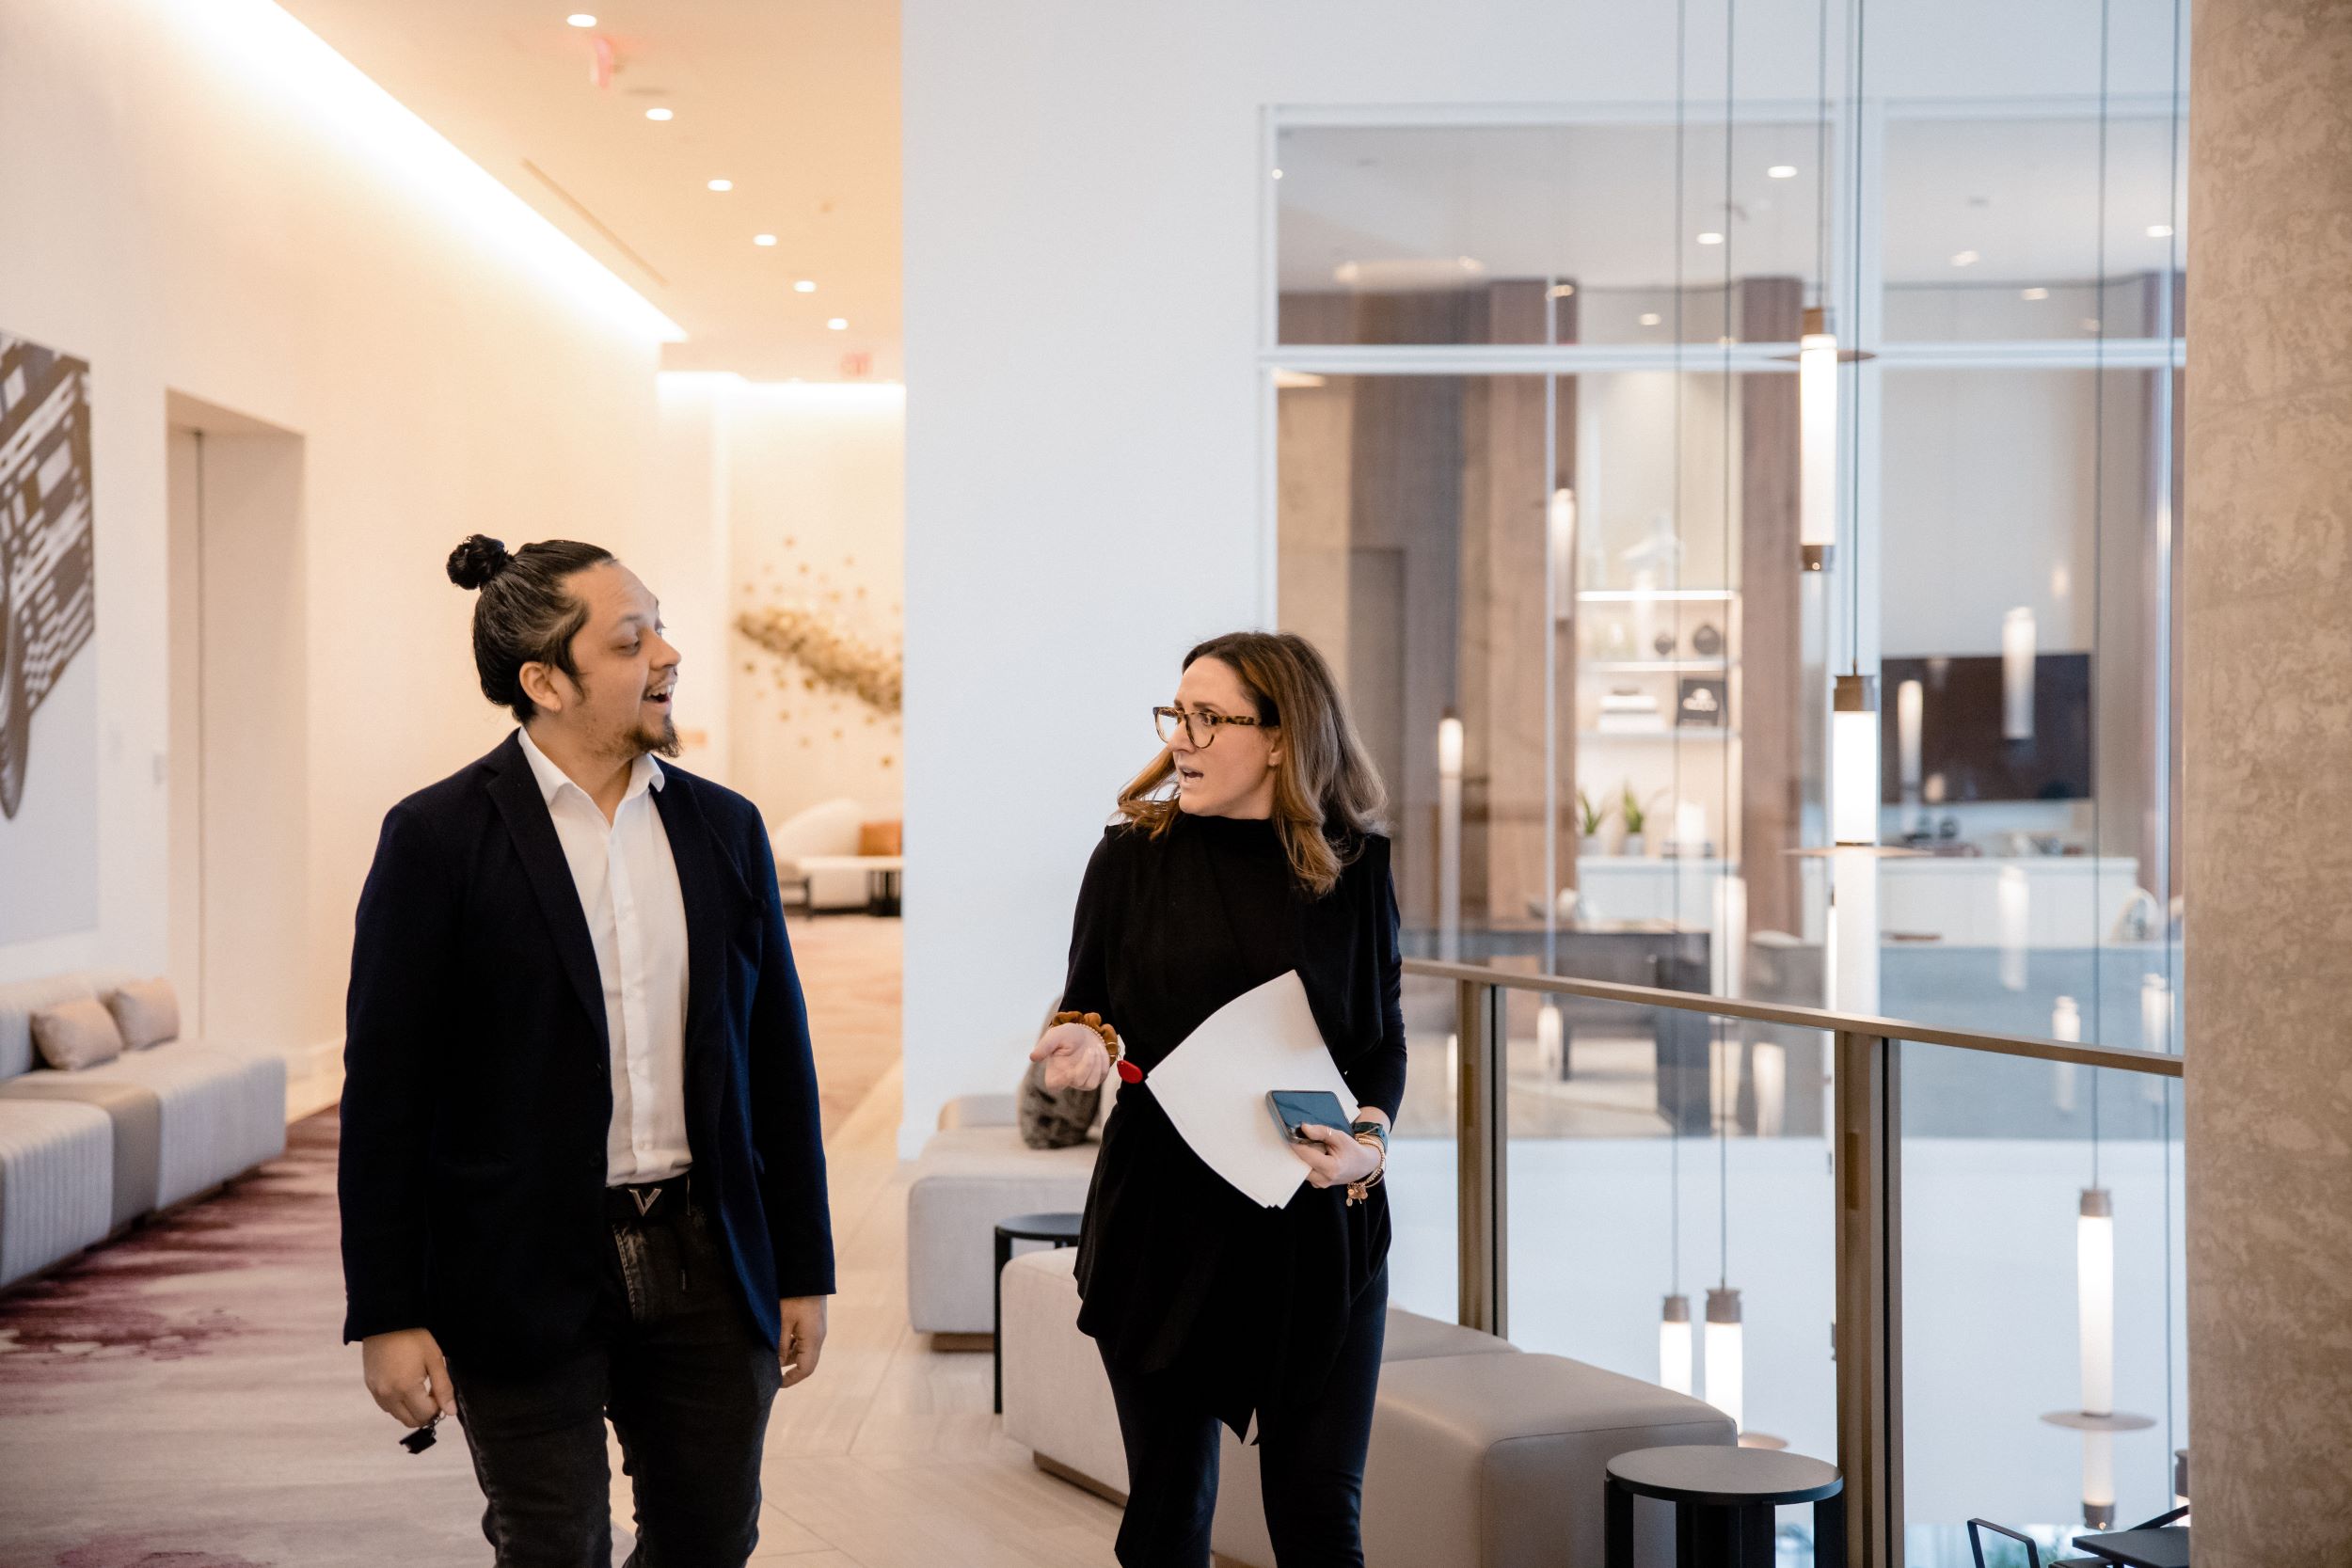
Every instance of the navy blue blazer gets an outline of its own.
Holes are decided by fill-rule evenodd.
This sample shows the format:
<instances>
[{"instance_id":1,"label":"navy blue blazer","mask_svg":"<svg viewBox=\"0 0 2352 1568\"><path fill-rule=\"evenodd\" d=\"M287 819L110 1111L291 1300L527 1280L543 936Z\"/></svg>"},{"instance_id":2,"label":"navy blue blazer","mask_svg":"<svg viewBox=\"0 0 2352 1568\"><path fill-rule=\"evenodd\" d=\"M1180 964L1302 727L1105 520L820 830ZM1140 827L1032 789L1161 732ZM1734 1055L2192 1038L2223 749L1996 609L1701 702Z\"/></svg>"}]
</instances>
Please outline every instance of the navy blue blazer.
<instances>
[{"instance_id":1,"label":"navy blue blazer","mask_svg":"<svg viewBox=\"0 0 2352 1568\"><path fill-rule=\"evenodd\" d=\"M612 1100L603 991L586 919L550 815L516 735L488 755L391 808L360 898L348 999L339 1180L349 1341L390 1330L428 1327L452 1358L493 1360L509 1370L548 1364L591 1343L609 1244L604 1198ZM818 1096L803 1000L791 958L767 832L756 808L741 796L665 763L666 784L653 794L675 863L688 924L689 976L684 1060L687 1122L698 1196L712 1212L748 1310L771 1343L779 1336L778 1298L832 1293L834 1277Z\"/></svg>"}]
</instances>

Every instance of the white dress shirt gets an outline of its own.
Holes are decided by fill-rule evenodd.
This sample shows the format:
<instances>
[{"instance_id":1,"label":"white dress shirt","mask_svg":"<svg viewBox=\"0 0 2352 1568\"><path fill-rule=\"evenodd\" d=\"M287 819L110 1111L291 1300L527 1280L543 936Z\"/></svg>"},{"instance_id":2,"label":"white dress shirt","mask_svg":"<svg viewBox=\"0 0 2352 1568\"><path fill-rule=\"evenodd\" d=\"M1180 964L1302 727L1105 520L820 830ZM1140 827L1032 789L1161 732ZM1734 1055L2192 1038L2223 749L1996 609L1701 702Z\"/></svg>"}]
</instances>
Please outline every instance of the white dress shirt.
<instances>
[{"instance_id":1,"label":"white dress shirt","mask_svg":"<svg viewBox=\"0 0 2352 1568\"><path fill-rule=\"evenodd\" d=\"M633 763L625 795L609 824L596 802L533 743L526 729L520 742L550 813L585 915L601 980L609 1038L612 1111L608 1134L607 1185L661 1180L684 1172L691 1165L683 1086L684 1032L688 992L688 927L675 861L653 793L664 786L665 774L654 757L643 753Z\"/></svg>"}]
</instances>

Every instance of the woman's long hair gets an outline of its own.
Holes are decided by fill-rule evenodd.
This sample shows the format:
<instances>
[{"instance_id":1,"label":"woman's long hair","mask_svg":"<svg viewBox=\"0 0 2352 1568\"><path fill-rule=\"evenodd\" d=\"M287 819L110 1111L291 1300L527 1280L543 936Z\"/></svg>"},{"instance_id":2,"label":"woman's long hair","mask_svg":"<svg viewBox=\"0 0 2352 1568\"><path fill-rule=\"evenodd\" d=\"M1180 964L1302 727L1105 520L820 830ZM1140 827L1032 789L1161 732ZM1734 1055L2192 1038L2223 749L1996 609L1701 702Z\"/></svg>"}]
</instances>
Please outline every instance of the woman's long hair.
<instances>
[{"instance_id":1,"label":"woman's long hair","mask_svg":"<svg viewBox=\"0 0 2352 1568\"><path fill-rule=\"evenodd\" d=\"M1265 726L1276 729L1286 758L1276 770L1273 817L1295 879L1317 897L1327 895L1372 832L1386 803L1386 791L1348 717L1328 665L1311 642L1292 633L1238 632L1203 641L1184 656L1184 668L1204 657L1215 657L1235 671ZM1182 810L1167 787L1176 772L1171 751L1166 749L1120 793L1119 811L1134 825L1155 838L1167 832Z\"/></svg>"}]
</instances>

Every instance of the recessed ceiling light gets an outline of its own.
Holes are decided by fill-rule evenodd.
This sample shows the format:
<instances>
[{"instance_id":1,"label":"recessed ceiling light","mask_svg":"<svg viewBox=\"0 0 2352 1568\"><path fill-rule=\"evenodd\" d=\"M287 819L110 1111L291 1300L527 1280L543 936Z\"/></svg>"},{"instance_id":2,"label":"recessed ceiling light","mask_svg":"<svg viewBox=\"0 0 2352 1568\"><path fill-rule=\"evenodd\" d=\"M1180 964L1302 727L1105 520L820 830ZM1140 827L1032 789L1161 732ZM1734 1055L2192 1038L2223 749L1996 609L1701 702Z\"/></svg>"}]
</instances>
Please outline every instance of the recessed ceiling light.
<instances>
[{"instance_id":1,"label":"recessed ceiling light","mask_svg":"<svg viewBox=\"0 0 2352 1568\"><path fill-rule=\"evenodd\" d=\"M1274 180L1279 181L1283 178L1283 170L1278 166L1270 170L1270 178Z\"/></svg>"},{"instance_id":2,"label":"recessed ceiling light","mask_svg":"<svg viewBox=\"0 0 2352 1568\"><path fill-rule=\"evenodd\" d=\"M2046 300L2049 296L2049 290L2045 287L2027 287L2021 291L2021 298L2027 301L2036 301Z\"/></svg>"},{"instance_id":3,"label":"recessed ceiling light","mask_svg":"<svg viewBox=\"0 0 2352 1568\"><path fill-rule=\"evenodd\" d=\"M1952 254L1950 263L1956 267L1966 267L1976 264L1980 259L1979 254L1971 248Z\"/></svg>"},{"instance_id":4,"label":"recessed ceiling light","mask_svg":"<svg viewBox=\"0 0 2352 1568\"><path fill-rule=\"evenodd\" d=\"M1550 287L1548 293L1549 298L1556 299L1573 297L1576 293L1576 287L1571 283L1560 283Z\"/></svg>"},{"instance_id":5,"label":"recessed ceiling light","mask_svg":"<svg viewBox=\"0 0 2352 1568\"><path fill-rule=\"evenodd\" d=\"M576 28L592 28L596 24L597 19L595 15L587 13L572 13L565 18L567 24Z\"/></svg>"},{"instance_id":6,"label":"recessed ceiling light","mask_svg":"<svg viewBox=\"0 0 2352 1568\"><path fill-rule=\"evenodd\" d=\"M1792 179L1799 173L1795 166L1781 164L1769 166L1766 172L1769 178L1779 180Z\"/></svg>"},{"instance_id":7,"label":"recessed ceiling light","mask_svg":"<svg viewBox=\"0 0 2352 1568\"><path fill-rule=\"evenodd\" d=\"M1724 235L1719 232L1711 231L1700 232L1696 237L1696 243L1702 245L1718 245L1724 243Z\"/></svg>"},{"instance_id":8,"label":"recessed ceiling light","mask_svg":"<svg viewBox=\"0 0 2352 1568\"><path fill-rule=\"evenodd\" d=\"M713 192L723 192L732 191L733 183L731 180L722 178L709 180L707 183L707 188Z\"/></svg>"},{"instance_id":9,"label":"recessed ceiling light","mask_svg":"<svg viewBox=\"0 0 2352 1568\"><path fill-rule=\"evenodd\" d=\"M761 233L754 236L753 242L755 245L765 247L773 247L777 243L777 237L771 233Z\"/></svg>"},{"instance_id":10,"label":"recessed ceiling light","mask_svg":"<svg viewBox=\"0 0 2352 1568\"><path fill-rule=\"evenodd\" d=\"M1645 312L1638 317L1638 324L1644 326L1652 327L1661 325L1661 315L1655 312Z\"/></svg>"},{"instance_id":11,"label":"recessed ceiling light","mask_svg":"<svg viewBox=\"0 0 2352 1568\"><path fill-rule=\"evenodd\" d=\"M812 279L803 278L795 281L793 285L794 291L801 293L810 293L815 292L817 288L816 282Z\"/></svg>"},{"instance_id":12,"label":"recessed ceiling light","mask_svg":"<svg viewBox=\"0 0 2352 1568\"><path fill-rule=\"evenodd\" d=\"M2147 237L2159 239L2173 237L2174 229L2169 225L2159 224L2149 226L2146 230Z\"/></svg>"},{"instance_id":13,"label":"recessed ceiling light","mask_svg":"<svg viewBox=\"0 0 2352 1568\"><path fill-rule=\"evenodd\" d=\"M836 331L843 331L848 329L850 324L846 318L835 317L828 320L827 325L829 329Z\"/></svg>"},{"instance_id":14,"label":"recessed ceiling light","mask_svg":"<svg viewBox=\"0 0 2352 1568\"><path fill-rule=\"evenodd\" d=\"M667 107L657 106L645 110L645 119L655 121L668 121L674 118L674 111Z\"/></svg>"}]
</instances>

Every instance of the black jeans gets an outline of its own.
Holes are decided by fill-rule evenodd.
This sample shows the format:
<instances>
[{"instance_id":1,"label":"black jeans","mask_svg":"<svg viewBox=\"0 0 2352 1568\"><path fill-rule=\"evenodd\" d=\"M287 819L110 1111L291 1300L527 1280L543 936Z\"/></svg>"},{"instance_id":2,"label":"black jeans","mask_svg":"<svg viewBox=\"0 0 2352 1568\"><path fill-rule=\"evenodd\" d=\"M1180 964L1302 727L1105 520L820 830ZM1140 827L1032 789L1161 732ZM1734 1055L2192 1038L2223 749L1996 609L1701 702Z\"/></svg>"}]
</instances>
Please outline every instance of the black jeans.
<instances>
[{"instance_id":1,"label":"black jeans","mask_svg":"<svg viewBox=\"0 0 2352 1568\"><path fill-rule=\"evenodd\" d=\"M759 1465L770 1408L782 1378L776 1352L759 1338L703 1211L692 1207L662 1223L660 1203L688 1204L683 1180L660 1199L646 1220L614 1223L608 1264L612 1306L602 1344L550 1369L519 1377L471 1361L450 1369L459 1416L487 1504L483 1524L500 1568L611 1568L612 1532L605 1419L617 1433L634 1489L638 1543L629 1568L740 1568L755 1545L760 1500Z\"/></svg>"},{"instance_id":2,"label":"black jeans","mask_svg":"<svg viewBox=\"0 0 2352 1568\"><path fill-rule=\"evenodd\" d=\"M1385 1331L1386 1267L1355 1305L1339 1356L1320 1399L1311 1407L1279 1414L1258 1446L1264 1516L1279 1568L1363 1568L1359 1506ZM1218 1483L1221 1422L1200 1402L1181 1372L1131 1373L1107 1365L1128 1465L1130 1494L1116 1542L1116 1556L1124 1568L1207 1568L1211 1556L1211 1529Z\"/></svg>"}]
</instances>

